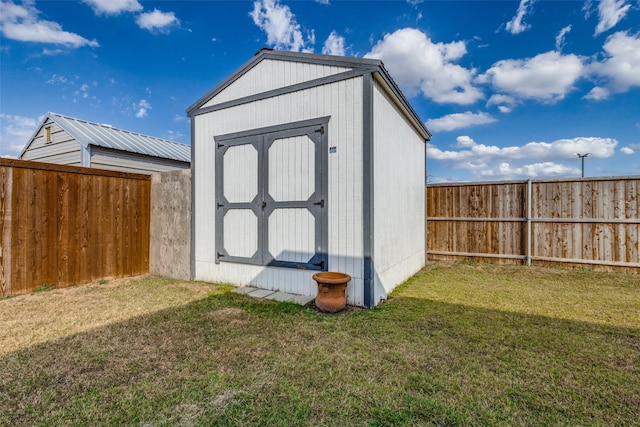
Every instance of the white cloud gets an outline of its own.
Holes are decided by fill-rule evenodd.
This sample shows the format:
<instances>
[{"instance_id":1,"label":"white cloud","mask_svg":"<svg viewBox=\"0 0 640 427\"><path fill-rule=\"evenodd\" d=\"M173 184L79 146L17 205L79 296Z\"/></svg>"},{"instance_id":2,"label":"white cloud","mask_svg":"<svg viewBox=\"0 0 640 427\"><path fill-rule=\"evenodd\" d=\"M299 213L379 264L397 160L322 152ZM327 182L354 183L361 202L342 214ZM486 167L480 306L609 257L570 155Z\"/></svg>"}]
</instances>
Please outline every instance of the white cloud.
<instances>
[{"instance_id":1,"label":"white cloud","mask_svg":"<svg viewBox=\"0 0 640 427\"><path fill-rule=\"evenodd\" d=\"M35 131L38 123L35 119L28 117L0 113L0 156L7 157L17 157L20 153Z\"/></svg>"},{"instance_id":2,"label":"white cloud","mask_svg":"<svg viewBox=\"0 0 640 427\"><path fill-rule=\"evenodd\" d=\"M63 30L61 25L52 21L40 20L38 16L41 12L35 8L32 1L27 1L19 5L4 0L0 2L0 32L6 37L10 39L25 42L35 42L42 43L59 44L75 48L83 46L98 47L99 45L96 40L89 40L77 34L69 32Z\"/></svg>"},{"instance_id":3,"label":"white cloud","mask_svg":"<svg viewBox=\"0 0 640 427\"><path fill-rule=\"evenodd\" d=\"M484 178L507 179L512 179L516 177L525 177L529 178L546 177L563 177L572 175L576 175L580 173L580 169L552 162L547 162L530 164L519 166L513 166L507 162L502 162L495 168L480 171L478 175Z\"/></svg>"},{"instance_id":4,"label":"white cloud","mask_svg":"<svg viewBox=\"0 0 640 427\"><path fill-rule=\"evenodd\" d=\"M174 117L174 121L177 122L186 122L189 120L187 116L176 114Z\"/></svg>"},{"instance_id":5,"label":"white cloud","mask_svg":"<svg viewBox=\"0 0 640 427\"><path fill-rule=\"evenodd\" d=\"M519 102L512 96L501 94L493 94L489 99L486 104L487 108L493 105L497 105L500 112L505 113L510 113L513 109Z\"/></svg>"},{"instance_id":6,"label":"white cloud","mask_svg":"<svg viewBox=\"0 0 640 427\"><path fill-rule=\"evenodd\" d=\"M625 154L629 155L634 154L640 152L640 143L636 144L630 144L627 146L621 148L620 150Z\"/></svg>"},{"instance_id":7,"label":"white cloud","mask_svg":"<svg viewBox=\"0 0 640 427\"><path fill-rule=\"evenodd\" d=\"M635 150L633 148L629 147L622 147L620 150L621 152L625 154L630 155L635 153Z\"/></svg>"},{"instance_id":8,"label":"white cloud","mask_svg":"<svg viewBox=\"0 0 640 427\"><path fill-rule=\"evenodd\" d=\"M535 0L521 0L516 14L506 25L506 30L512 34L518 34L523 32L530 28L530 25L525 23L524 20L525 16L530 13L531 8Z\"/></svg>"},{"instance_id":9,"label":"white cloud","mask_svg":"<svg viewBox=\"0 0 640 427\"><path fill-rule=\"evenodd\" d=\"M85 99L89 97L89 85L87 84L82 84L79 90L75 92L74 91L74 96L79 97Z\"/></svg>"},{"instance_id":10,"label":"white cloud","mask_svg":"<svg viewBox=\"0 0 640 427\"><path fill-rule=\"evenodd\" d=\"M45 56L55 56L66 52L61 49L48 49L44 48L42 52L42 55Z\"/></svg>"},{"instance_id":11,"label":"white cloud","mask_svg":"<svg viewBox=\"0 0 640 427\"><path fill-rule=\"evenodd\" d=\"M330 55L345 56L345 38L338 35L336 31L332 31L326 40L323 47L322 52L323 54Z\"/></svg>"},{"instance_id":12,"label":"white cloud","mask_svg":"<svg viewBox=\"0 0 640 427\"><path fill-rule=\"evenodd\" d=\"M166 32L171 26L178 25L180 22L173 12L162 12L155 8L152 12L148 12L142 13L136 18L136 22L139 27L153 32L153 31Z\"/></svg>"},{"instance_id":13,"label":"white cloud","mask_svg":"<svg viewBox=\"0 0 640 427\"><path fill-rule=\"evenodd\" d=\"M593 11L592 5L593 7L593 0L586 0L584 4L583 3L582 11L584 15L585 20L590 18L591 15Z\"/></svg>"},{"instance_id":14,"label":"white cloud","mask_svg":"<svg viewBox=\"0 0 640 427\"><path fill-rule=\"evenodd\" d=\"M254 8L250 15L257 26L267 34L267 43L276 49L307 52L313 50L306 45L315 43L315 36L313 32L308 32L306 42L300 26L297 22L295 16L288 6L280 4L278 0L259 0L254 2Z\"/></svg>"},{"instance_id":15,"label":"white cloud","mask_svg":"<svg viewBox=\"0 0 640 427\"><path fill-rule=\"evenodd\" d=\"M429 37L418 29L410 28L405 28L385 35L383 40L379 41L365 57L382 59L396 81L410 97L420 93L438 103L472 104L483 97L483 93L471 83L476 73L476 69L467 69L453 62L467 54L465 42L433 43Z\"/></svg>"},{"instance_id":16,"label":"white cloud","mask_svg":"<svg viewBox=\"0 0 640 427\"><path fill-rule=\"evenodd\" d=\"M134 104L134 109L136 109L135 117L138 118L145 118L148 114L148 110L151 110L152 108L149 102L144 99L142 99L136 104Z\"/></svg>"},{"instance_id":17,"label":"white cloud","mask_svg":"<svg viewBox=\"0 0 640 427\"><path fill-rule=\"evenodd\" d=\"M89 99L90 97L90 86L97 87L98 83L94 81L93 83L89 84L80 82L80 76L75 76L69 79L65 76L57 74L53 74L45 83L59 87L61 91L67 94L73 91L71 100L75 103L83 99ZM98 98L92 95L91 99L95 102L99 102ZM68 99L65 94L62 99Z\"/></svg>"},{"instance_id":18,"label":"white cloud","mask_svg":"<svg viewBox=\"0 0 640 427\"><path fill-rule=\"evenodd\" d=\"M560 30L560 31L556 37L555 41L556 43L556 49L559 53L561 51L565 44L565 36L571 31L572 27L573 26L569 25Z\"/></svg>"},{"instance_id":19,"label":"white cloud","mask_svg":"<svg viewBox=\"0 0 640 427\"><path fill-rule=\"evenodd\" d=\"M631 7L631 5L627 3L627 0L601 0L598 6L599 21L596 27L594 35L597 35L612 28L620 22L625 16Z\"/></svg>"},{"instance_id":20,"label":"white cloud","mask_svg":"<svg viewBox=\"0 0 640 427\"><path fill-rule=\"evenodd\" d=\"M71 82L64 76L56 74L53 74L49 80L46 82L49 84L69 84L73 85L73 83Z\"/></svg>"},{"instance_id":21,"label":"white cloud","mask_svg":"<svg viewBox=\"0 0 640 427\"><path fill-rule=\"evenodd\" d=\"M81 0L90 6L96 14L113 15L117 15L123 12L137 12L142 10L143 6L136 0Z\"/></svg>"},{"instance_id":22,"label":"white cloud","mask_svg":"<svg viewBox=\"0 0 640 427\"><path fill-rule=\"evenodd\" d=\"M143 12L137 15L135 20L137 25L141 28L153 32L167 32L172 26L179 25L180 21L173 12L163 12L154 7L154 10L149 12ZM124 12L141 12L143 7L138 0L81 0L86 4L90 5L97 15L118 15Z\"/></svg>"},{"instance_id":23,"label":"white cloud","mask_svg":"<svg viewBox=\"0 0 640 427\"><path fill-rule=\"evenodd\" d=\"M476 143L471 137L463 135L464 136L458 136L456 139L456 147L471 147L475 145L476 145Z\"/></svg>"},{"instance_id":24,"label":"white cloud","mask_svg":"<svg viewBox=\"0 0 640 427\"><path fill-rule=\"evenodd\" d=\"M426 126L433 132L449 131L476 125L481 125L491 123L497 120L485 112L473 113L470 111L467 112L450 114L436 119L431 119L426 122Z\"/></svg>"},{"instance_id":25,"label":"white cloud","mask_svg":"<svg viewBox=\"0 0 640 427\"><path fill-rule=\"evenodd\" d=\"M555 51L551 51L526 59L510 59L498 61L484 74L478 78L479 82L490 82L494 88L516 98L525 99L534 99L547 102L553 102L561 100L573 89L573 85L583 74L585 68L581 58L573 54L563 55Z\"/></svg>"},{"instance_id":26,"label":"white cloud","mask_svg":"<svg viewBox=\"0 0 640 427\"><path fill-rule=\"evenodd\" d=\"M469 137L462 136L457 139L456 146L465 149L457 150L441 150L429 142L427 149L427 158L431 160L448 162L455 168L468 170L478 177L495 177L524 176L528 177L573 175L581 172L576 167L559 163L563 161L572 164L578 160L575 155L576 152L589 153L592 158L608 158L614 155L618 141L611 138L585 137L578 137L570 139L561 139L550 143L542 142L531 142L522 146L516 146L502 147L479 144Z\"/></svg>"},{"instance_id":27,"label":"white cloud","mask_svg":"<svg viewBox=\"0 0 640 427\"><path fill-rule=\"evenodd\" d=\"M173 141L180 141L184 140L186 135L179 131L175 131L169 130L165 138L170 140Z\"/></svg>"},{"instance_id":28,"label":"white cloud","mask_svg":"<svg viewBox=\"0 0 640 427\"><path fill-rule=\"evenodd\" d=\"M608 89L600 87L594 87L588 94L583 97L586 99L588 99L597 101L607 99L611 94L611 93Z\"/></svg>"},{"instance_id":29,"label":"white cloud","mask_svg":"<svg viewBox=\"0 0 640 427\"><path fill-rule=\"evenodd\" d=\"M590 91L586 98L596 100L606 99L613 93L620 93L628 91L632 87L640 86L640 35L634 37L629 35L625 32L617 32L607 38L603 48L607 58L600 62L594 62L589 67L589 71L593 74L604 78L608 80L606 84L602 87L596 87Z\"/></svg>"}]
</instances>

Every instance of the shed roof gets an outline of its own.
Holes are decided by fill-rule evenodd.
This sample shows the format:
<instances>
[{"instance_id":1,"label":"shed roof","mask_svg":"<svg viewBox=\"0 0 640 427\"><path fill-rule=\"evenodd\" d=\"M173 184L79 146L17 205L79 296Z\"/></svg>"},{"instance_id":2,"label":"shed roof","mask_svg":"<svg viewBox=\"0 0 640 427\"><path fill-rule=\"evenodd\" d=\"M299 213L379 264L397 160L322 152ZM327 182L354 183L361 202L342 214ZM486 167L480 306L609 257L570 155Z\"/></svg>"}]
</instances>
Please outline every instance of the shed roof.
<instances>
[{"instance_id":1,"label":"shed roof","mask_svg":"<svg viewBox=\"0 0 640 427\"><path fill-rule=\"evenodd\" d=\"M36 135L49 119L68 133L80 144L84 147L91 145L173 160L187 162L191 162L191 146L169 140L159 138L119 129L108 125L95 123L50 112L49 111L36 132ZM20 157L25 153L35 136L35 133L23 150Z\"/></svg>"},{"instance_id":2,"label":"shed roof","mask_svg":"<svg viewBox=\"0 0 640 427\"><path fill-rule=\"evenodd\" d=\"M236 71L190 106L186 111L190 117L207 112L206 108L200 110L206 103L225 89L262 61L266 59L295 62L337 66L349 68L361 74L374 73L384 82L388 89L414 124L424 136L426 140L430 140L431 134L395 82L381 60L375 59L337 56L273 50L264 48L259 51L247 62ZM353 71L345 74L345 76L354 77Z\"/></svg>"}]
</instances>

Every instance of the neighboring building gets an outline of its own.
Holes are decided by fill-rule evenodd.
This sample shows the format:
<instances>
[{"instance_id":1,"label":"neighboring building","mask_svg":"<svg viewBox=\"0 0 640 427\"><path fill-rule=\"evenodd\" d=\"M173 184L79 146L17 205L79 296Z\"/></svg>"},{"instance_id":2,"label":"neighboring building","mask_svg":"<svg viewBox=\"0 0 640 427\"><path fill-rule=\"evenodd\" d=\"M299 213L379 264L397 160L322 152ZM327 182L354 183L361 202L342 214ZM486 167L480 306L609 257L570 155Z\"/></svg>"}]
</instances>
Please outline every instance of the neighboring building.
<instances>
[{"instance_id":1,"label":"neighboring building","mask_svg":"<svg viewBox=\"0 0 640 427\"><path fill-rule=\"evenodd\" d=\"M49 112L46 116L21 153L18 159L60 164L146 174L165 171L190 168L191 146L172 141L140 134Z\"/></svg>"},{"instance_id":2,"label":"neighboring building","mask_svg":"<svg viewBox=\"0 0 640 427\"><path fill-rule=\"evenodd\" d=\"M315 296L317 288L311 276L318 270L340 271L352 275L347 291L348 304L372 307L387 297L389 292L423 267L426 259L425 217L426 143L431 135L379 60L261 50L252 59L186 110L192 121L193 174L192 275L194 279L252 285L266 289Z\"/></svg>"}]
</instances>

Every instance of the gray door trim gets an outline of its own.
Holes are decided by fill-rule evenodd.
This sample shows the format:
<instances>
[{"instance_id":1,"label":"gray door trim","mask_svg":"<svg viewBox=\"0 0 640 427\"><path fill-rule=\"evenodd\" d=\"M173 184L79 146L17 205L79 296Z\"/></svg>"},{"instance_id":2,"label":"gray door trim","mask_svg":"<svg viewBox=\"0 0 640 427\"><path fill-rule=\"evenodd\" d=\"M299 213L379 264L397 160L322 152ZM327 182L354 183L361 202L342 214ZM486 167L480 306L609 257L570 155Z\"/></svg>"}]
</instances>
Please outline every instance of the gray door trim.
<instances>
[{"instance_id":1,"label":"gray door trim","mask_svg":"<svg viewBox=\"0 0 640 427\"><path fill-rule=\"evenodd\" d=\"M330 117L322 117L314 119L215 136L213 141L216 145L215 168L215 198L216 262L230 262L316 270L328 270L328 217L327 213L328 191L328 125ZM269 184L269 149L275 140L299 135L307 135L314 143L315 166L314 170L315 190L306 201L275 201L268 192ZM308 262L297 262L278 260L269 251L269 217L275 210L285 208L306 208L315 220L315 235L314 254ZM231 146L252 144L258 153L258 191L256 196L251 202L229 202L223 193L224 185L224 155ZM231 256L224 248L224 216L230 209L251 209L258 219L258 250L250 257Z\"/></svg>"},{"instance_id":2,"label":"gray door trim","mask_svg":"<svg viewBox=\"0 0 640 427\"><path fill-rule=\"evenodd\" d=\"M256 149L258 158L257 166L258 168L258 180L262 176L261 171L263 164L261 160L262 152L262 138L259 136L248 136L238 138L232 141L228 141L224 144L217 144L215 160L216 164L215 168L216 174L215 197L216 201L215 210L216 254L216 264L221 261L240 262L250 264L261 264L261 248L263 244L263 237L260 232L260 224L263 220L264 213L261 204L263 196L260 182L257 186L257 193L253 200L249 202L231 202L224 196L224 175L223 171L224 157L229 148L244 145L251 145ZM256 251L251 257L239 257L230 255L225 248L224 243L224 217L231 209L236 210L242 209L251 210L257 218L258 226L258 231Z\"/></svg>"},{"instance_id":3,"label":"gray door trim","mask_svg":"<svg viewBox=\"0 0 640 427\"><path fill-rule=\"evenodd\" d=\"M214 139L216 143L221 144L228 140L250 136L260 135L268 133L297 129L312 126L327 125L330 119L330 116L325 116L317 118L294 122L281 124L231 133L215 136Z\"/></svg>"}]
</instances>

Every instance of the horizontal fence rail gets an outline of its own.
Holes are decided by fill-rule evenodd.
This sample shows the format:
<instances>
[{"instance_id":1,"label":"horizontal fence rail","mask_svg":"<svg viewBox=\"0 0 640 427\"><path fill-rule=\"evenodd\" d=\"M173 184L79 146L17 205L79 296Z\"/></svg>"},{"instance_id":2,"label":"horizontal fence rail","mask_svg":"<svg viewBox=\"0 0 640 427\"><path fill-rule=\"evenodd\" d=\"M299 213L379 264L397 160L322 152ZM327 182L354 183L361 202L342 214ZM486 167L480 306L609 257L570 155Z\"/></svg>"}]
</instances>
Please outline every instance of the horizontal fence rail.
<instances>
[{"instance_id":1,"label":"horizontal fence rail","mask_svg":"<svg viewBox=\"0 0 640 427\"><path fill-rule=\"evenodd\" d=\"M493 262L560 263L572 265L589 265L598 270L620 270L637 272L640 268L638 253L640 230L638 191L640 187L640 177L613 177L564 180L541 180L448 184L431 184L427 186L427 252L430 260L478 259Z\"/></svg>"},{"instance_id":2,"label":"horizontal fence rail","mask_svg":"<svg viewBox=\"0 0 640 427\"><path fill-rule=\"evenodd\" d=\"M143 175L24 161L0 159L0 295L18 295L44 287L60 287L89 282L104 278L122 277L148 273L149 266L150 176Z\"/></svg>"}]
</instances>

